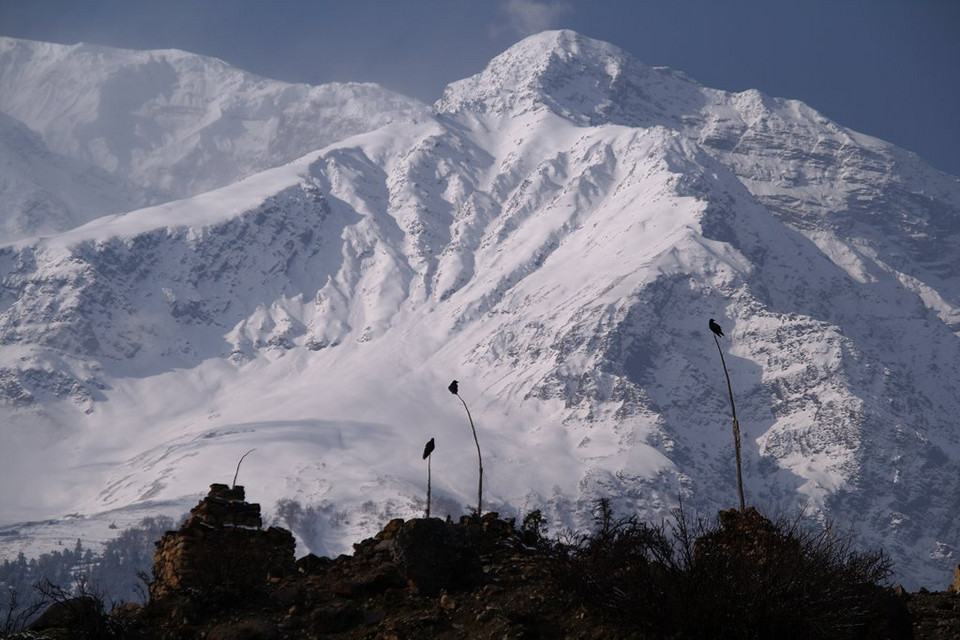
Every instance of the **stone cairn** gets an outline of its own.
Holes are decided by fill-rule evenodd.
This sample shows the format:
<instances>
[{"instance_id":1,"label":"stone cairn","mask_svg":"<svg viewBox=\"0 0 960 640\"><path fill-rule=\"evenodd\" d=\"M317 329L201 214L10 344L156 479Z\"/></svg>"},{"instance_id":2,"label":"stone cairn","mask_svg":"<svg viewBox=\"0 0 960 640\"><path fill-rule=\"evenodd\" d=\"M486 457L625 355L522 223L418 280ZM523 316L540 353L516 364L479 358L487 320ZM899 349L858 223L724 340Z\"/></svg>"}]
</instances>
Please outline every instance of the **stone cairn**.
<instances>
[{"instance_id":1,"label":"stone cairn","mask_svg":"<svg viewBox=\"0 0 960 640\"><path fill-rule=\"evenodd\" d=\"M153 580L149 587L150 601L157 601L175 595L196 596L206 594L242 591L295 572L295 540L288 530L272 527L263 531L259 505L245 502L243 487L212 484L209 492L190 513L190 517L178 531L169 531L156 543L157 549L154 555Z\"/></svg>"}]
</instances>

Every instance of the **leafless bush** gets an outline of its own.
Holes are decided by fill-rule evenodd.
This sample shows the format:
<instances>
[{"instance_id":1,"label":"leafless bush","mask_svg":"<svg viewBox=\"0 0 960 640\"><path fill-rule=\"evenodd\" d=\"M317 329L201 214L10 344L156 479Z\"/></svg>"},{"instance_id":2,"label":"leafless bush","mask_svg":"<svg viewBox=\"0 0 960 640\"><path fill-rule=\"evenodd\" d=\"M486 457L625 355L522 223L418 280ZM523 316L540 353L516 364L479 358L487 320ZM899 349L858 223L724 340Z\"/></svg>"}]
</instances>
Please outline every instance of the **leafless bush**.
<instances>
[{"instance_id":1,"label":"leafless bush","mask_svg":"<svg viewBox=\"0 0 960 640\"><path fill-rule=\"evenodd\" d=\"M3 624L0 627L0 634L4 635L18 632L24 629L29 621L33 619L44 607L45 603L38 600L28 604L21 603L21 595L15 586L11 585L7 587L8 595L5 608Z\"/></svg>"},{"instance_id":2,"label":"leafless bush","mask_svg":"<svg viewBox=\"0 0 960 640\"><path fill-rule=\"evenodd\" d=\"M93 640L108 640L122 637L124 629L121 621L109 615L103 592L91 585L85 576L77 575L73 588L68 589L44 579L36 588L41 597L41 606L46 609L38 618L31 623L30 628L36 630L58 629L68 631L71 638Z\"/></svg>"},{"instance_id":3,"label":"leafless bush","mask_svg":"<svg viewBox=\"0 0 960 640\"><path fill-rule=\"evenodd\" d=\"M752 509L722 512L715 522L691 521L681 510L672 524L649 525L633 517L615 518L607 500L597 503L594 532L557 541L553 548L555 567L562 584L620 628L640 637L729 638L868 638L879 628L889 627L884 618L891 562L882 551L855 551L852 540L829 527L822 530L803 529L797 520L772 522Z\"/></svg>"}]
</instances>

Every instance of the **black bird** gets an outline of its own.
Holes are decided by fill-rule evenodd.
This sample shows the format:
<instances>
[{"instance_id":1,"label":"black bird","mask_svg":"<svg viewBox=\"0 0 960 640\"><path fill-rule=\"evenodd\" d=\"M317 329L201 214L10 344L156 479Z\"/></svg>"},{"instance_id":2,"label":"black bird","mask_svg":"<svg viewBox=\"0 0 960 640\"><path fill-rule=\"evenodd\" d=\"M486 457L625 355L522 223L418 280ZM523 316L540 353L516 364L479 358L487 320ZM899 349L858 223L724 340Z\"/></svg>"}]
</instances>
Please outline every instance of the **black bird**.
<instances>
[{"instance_id":1,"label":"black bird","mask_svg":"<svg viewBox=\"0 0 960 640\"><path fill-rule=\"evenodd\" d=\"M426 443L423 455L423 459L425 459L434 451L435 447L435 441L433 437Z\"/></svg>"},{"instance_id":2,"label":"black bird","mask_svg":"<svg viewBox=\"0 0 960 640\"><path fill-rule=\"evenodd\" d=\"M458 396L458 382L459 381L455 380L448 386L448 390L453 394Z\"/></svg>"},{"instance_id":3,"label":"black bird","mask_svg":"<svg viewBox=\"0 0 960 640\"><path fill-rule=\"evenodd\" d=\"M709 321L709 327L712 332L718 336L723 337L724 334L720 326L711 318Z\"/></svg>"}]
</instances>

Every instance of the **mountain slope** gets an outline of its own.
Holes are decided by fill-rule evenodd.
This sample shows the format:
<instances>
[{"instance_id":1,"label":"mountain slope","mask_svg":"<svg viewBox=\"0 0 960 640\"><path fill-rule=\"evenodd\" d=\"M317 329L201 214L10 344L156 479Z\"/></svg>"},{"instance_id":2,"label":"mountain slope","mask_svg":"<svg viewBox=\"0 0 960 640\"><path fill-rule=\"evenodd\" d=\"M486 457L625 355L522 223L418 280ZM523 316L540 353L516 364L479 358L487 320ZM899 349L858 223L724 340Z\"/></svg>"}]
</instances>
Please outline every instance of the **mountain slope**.
<instances>
[{"instance_id":1,"label":"mountain slope","mask_svg":"<svg viewBox=\"0 0 960 640\"><path fill-rule=\"evenodd\" d=\"M131 202L129 207L107 206L81 217L83 221L149 204L195 195L236 181L255 172L283 164L341 138L371 130L389 122L416 119L427 112L424 104L370 84L297 85L261 78L232 67L219 60L175 50L135 51L81 44L69 46L0 37L0 110L38 133L51 151L113 175L117 185L99 185L100 192Z\"/></svg>"},{"instance_id":2,"label":"mountain slope","mask_svg":"<svg viewBox=\"0 0 960 640\"><path fill-rule=\"evenodd\" d=\"M561 30L530 37L494 59L482 73L448 87L432 115L341 140L291 163L194 198L98 220L68 233L0 248L0 365L10 447L1 461L37 491L4 495L5 521L78 511L72 522L16 529L23 538L63 535L64 526L100 528L154 509L178 515L210 481L225 481L245 451L256 449L242 464L247 491L316 553L335 553L391 515L409 516L423 507L422 443L434 436L434 512L456 514L475 497L474 445L460 405L445 389L455 377L476 421L484 454L485 507L506 511L542 508L554 526L582 526L597 496L656 520L678 504L708 513L735 503L736 489L726 387L706 318L720 321L741 425L747 502L772 511L804 507L810 516L857 528L864 544L883 544L897 560L898 579L914 584L940 580L955 557L956 504L949 483L960 461L955 425L960 406L952 385L960 373L956 277L960 186L903 151L840 127L799 103L705 89L676 72L646 67L612 46ZM67 472L50 474L50 459L62 460Z\"/></svg>"},{"instance_id":3,"label":"mountain slope","mask_svg":"<svg viewBox=\"0 0 960 640\"><path fill-rule=\"evenodd\" d=\"M38 135L17 120L0 113L0 199L4 204L3 213L0 217L0 238L15 239L64 230L109 212L118 212L133 209L146 203L147 199L116 177L85 163L53 153L44 144Z\"/></svg>"}]
</instances>

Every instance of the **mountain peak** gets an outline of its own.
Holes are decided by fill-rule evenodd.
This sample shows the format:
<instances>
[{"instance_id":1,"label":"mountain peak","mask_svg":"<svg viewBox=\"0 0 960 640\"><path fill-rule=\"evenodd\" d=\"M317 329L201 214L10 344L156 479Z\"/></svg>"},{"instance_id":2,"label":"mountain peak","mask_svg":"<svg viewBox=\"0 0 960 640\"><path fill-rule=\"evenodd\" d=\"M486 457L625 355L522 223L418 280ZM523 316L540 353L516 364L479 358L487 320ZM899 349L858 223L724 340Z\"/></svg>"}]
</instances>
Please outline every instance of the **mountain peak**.
<instances>
[{"instance_id":1,"label":"mountain peak","mask_svg":"<svg viewBox=\"0 0 960 640\"><path fill-rule=\"evenodd\" d=\"M945 488L960 471L960 446L952 435L960 402L951 384L960 377L959 196L958 184L888 145L851 133L798 102L707 89L669 69L648 67L615 47L565 30L529 37L496 58L480 73L447 88L435 119L425 106L370 86L329 88L231 79L193 69L126 64L121 75L71 58L59 64L7 64L0 49L0 110L22 123L42 116L37 138L10 120L8 156L26 179L50 152L114 165L114 174L186 193L216 176L223 189L87 225L51 238L0 246L0 417L15 446L0 448L0 468L19 482L0 483L0 514L84 512L92 529L147 508L179 509L196 480L256 447L265 453L249 470L270 478L266 513L287 521L308 549L338 551L377 516L409 515L419 509L422 442L437 435L437 493L449 514L462 505L475 478L456 452L471 453L476 442L458 424L463 416L445 387L456 376L487 436L491 505L538 505L568 529L589 521L592 497L613 495L619 507L659 520L679 502L702 512L726 505L734 492L726 406L729 390L737 392L747 497L772 509L799 501L813 517L857 517L866 539L897 551L901 575L915 584L956 564L955 519ZM724 382L706 321L712 316L726 328L730 384ZM46 503L25 502L19 486L32 486ZM59 96L100 96L89 104ZM72 466L52 474L51 458ZM291 486L295 503L279 503Z\"/></svg>"},{"instance_id":2,"label":"mountain peak","mask_svg":"<svg viewBox=\"0 0 960 640\"><path fill-rule=\"evenodd\" d=\"M583 57L600 59L610 56L625 58L629 56L618 47L610 43L593 39L568 29L544 31L527 37L512 46L491 62L495 63L499 57L522 58L527 59L548 56L556 56L560 58L578 58Z\"/></svg>"},{"instance_id":3,"label":"mountain peak","mask_svg":"<svg viewBox=\"0 0 960 640\"><path fill-rule=\"evenodd\" d=\"M570 30L544 31L526 38L493 59L483 71L469 78L450 84L435 106L440 113L456 113L469 110L484 113L519 113L546 109L582 125L613 123L634 126L649 126L676 122L680 112L702 103L701 88L684 75L663 67L649 67L612 44L592 39Z\"/></svg>"}]
</instances>

